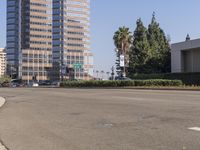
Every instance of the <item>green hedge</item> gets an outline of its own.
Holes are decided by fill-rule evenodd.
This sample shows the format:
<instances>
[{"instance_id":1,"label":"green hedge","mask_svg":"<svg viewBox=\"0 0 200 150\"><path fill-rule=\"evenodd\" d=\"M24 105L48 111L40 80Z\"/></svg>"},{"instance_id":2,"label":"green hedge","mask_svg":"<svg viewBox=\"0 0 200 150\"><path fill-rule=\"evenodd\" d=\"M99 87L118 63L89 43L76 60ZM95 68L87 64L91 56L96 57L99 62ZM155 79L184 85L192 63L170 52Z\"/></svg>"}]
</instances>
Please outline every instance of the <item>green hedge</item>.
<instances>
[{"instance_id":1,"label":"green hedge","mask_svg":"<svg viewBox=\"0 0 200 150\"><path fill-rule=\"evenodd\" d=\"M62 82L60 86L63 87L120 87L137 86L179 86L183 85L181 81L179 80L163 80L158 79L154 80L140 80L122 81L68 81Z\"/></svg>"},{"instance_id":2,"label":"green hedge","mask_svg":"<svg viewBox=\"0 0 200 150\"><path fill-rule=\"evenodd\" d=\"M130 76L130 78L134 79L135 80L139 80L137 79L142 80L140 79L144 80L145 78L145 80L150 79L158 79L175 80L180 80L184 83L182 84L189 85L198 85L199 87L200 83L200 73L170 73L166 74L135 74Z\"/></svg>"}]
</instances>

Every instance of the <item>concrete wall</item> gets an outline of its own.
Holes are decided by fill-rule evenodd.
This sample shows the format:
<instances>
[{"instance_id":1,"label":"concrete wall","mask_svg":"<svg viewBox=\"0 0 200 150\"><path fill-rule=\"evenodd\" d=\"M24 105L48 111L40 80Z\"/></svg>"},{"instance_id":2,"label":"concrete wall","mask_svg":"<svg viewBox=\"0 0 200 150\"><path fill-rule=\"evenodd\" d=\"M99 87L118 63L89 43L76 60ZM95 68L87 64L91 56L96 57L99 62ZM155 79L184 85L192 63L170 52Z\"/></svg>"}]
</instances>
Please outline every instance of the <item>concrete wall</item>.
<instances>
[{"instance_id":1,"label":"concrete wall","mask_svg":"<svg viewBox=\"0 0 200 150\"><path fill-rule=\"evenodd\" d=\"M172 73L190 72L200 72L200 39L196 39L196 40L187 41L179 43L172 44L171 49L172 49L171 56Z\"/></svg>"}]
</instances>

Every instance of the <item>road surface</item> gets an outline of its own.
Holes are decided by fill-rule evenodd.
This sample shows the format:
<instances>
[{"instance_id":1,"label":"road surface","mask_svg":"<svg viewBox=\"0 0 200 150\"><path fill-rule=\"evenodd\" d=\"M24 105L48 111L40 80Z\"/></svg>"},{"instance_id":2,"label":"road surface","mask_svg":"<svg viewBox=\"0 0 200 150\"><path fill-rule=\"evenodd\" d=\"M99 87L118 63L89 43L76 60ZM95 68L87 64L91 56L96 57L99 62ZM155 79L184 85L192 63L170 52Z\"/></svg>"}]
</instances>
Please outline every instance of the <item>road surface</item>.
<instances>
[{"instance_id":1,"label":"road surface","mask_svg":"<svg viewBox=\"0 0 200 150\"><path fill-rule=\"evenodd\" d=\"M7 102L0 110L0 138L7 147L11 150L184 150L200 150L200 131L198 131L200 124L200 92L184 91L166 91L144 90L96 89L55 89L47 88L25 89L0 89L0 95L6 98Z\"/></svg>"}]
</instances>

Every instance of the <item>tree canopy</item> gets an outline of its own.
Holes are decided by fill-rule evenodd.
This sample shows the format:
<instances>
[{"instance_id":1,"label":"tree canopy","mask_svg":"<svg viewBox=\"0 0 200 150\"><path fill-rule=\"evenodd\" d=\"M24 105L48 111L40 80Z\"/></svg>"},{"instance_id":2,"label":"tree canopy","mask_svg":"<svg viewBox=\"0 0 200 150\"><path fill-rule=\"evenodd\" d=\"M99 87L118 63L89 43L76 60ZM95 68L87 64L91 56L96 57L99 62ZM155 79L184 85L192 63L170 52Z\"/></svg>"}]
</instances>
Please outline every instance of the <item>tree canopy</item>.
<instances>
[{"instance_id":1,"label":"tree canopy","mask_svg":"<svg viewBox=\"0 0 200 150\"><path fill-rule=\"evenodd\" d=\"M137 73L148 74L167 73L171 71L171 56L169 40L167 38L164 31L161 28L159 24L156 20L155 13L153 13L152 17L151 22L148 26L148 28L145 27L141 19L136 20L136 27L131 37L131 33L127 27L120 27L118 31L116 31L113 38L117 50L118 48L117 55L117 59L116 64L118 69L119 67L119 55L123 53L122 52L123 48L126 52L125 51L126 63L130 64L125 66L128 68L128 74L133 74ZM118 71L120 72L120 68Z\"/></svg>"}]
</instances>

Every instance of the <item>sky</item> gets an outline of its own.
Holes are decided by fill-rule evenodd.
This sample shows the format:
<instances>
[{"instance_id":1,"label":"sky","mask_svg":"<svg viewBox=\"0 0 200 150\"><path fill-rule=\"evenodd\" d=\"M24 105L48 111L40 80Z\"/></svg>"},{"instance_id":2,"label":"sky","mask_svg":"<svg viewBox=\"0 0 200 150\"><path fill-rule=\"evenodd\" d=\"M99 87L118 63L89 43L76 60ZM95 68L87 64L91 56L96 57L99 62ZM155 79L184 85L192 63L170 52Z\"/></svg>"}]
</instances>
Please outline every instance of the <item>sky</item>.
<instances>
[{"instance_id":1,"label":"sky","mask_svg":"<svg viewBox=\"0 0 200 150\"><path fill-rule=\"evenodd\" d=\"M189 32L191 39L200 38L200 10L199 8L200 4L200 0L91 0L91 48L94 55L94 70L104 70L105 72L110 71L111 67L115 64L115 54L114 49L115 49L112 38L114 33L120 26L124 26L129 27L131 31L134 31L136 24L136 19L141 18L146 27L150 23L153 11L155 12L157 21L159 22L161 27L165 32L165 34L170 36L171 40L171 43L183 41ZM0 0L0 47L5 47L6 45L6 0Z\"/></svg>"}]
</instances>

